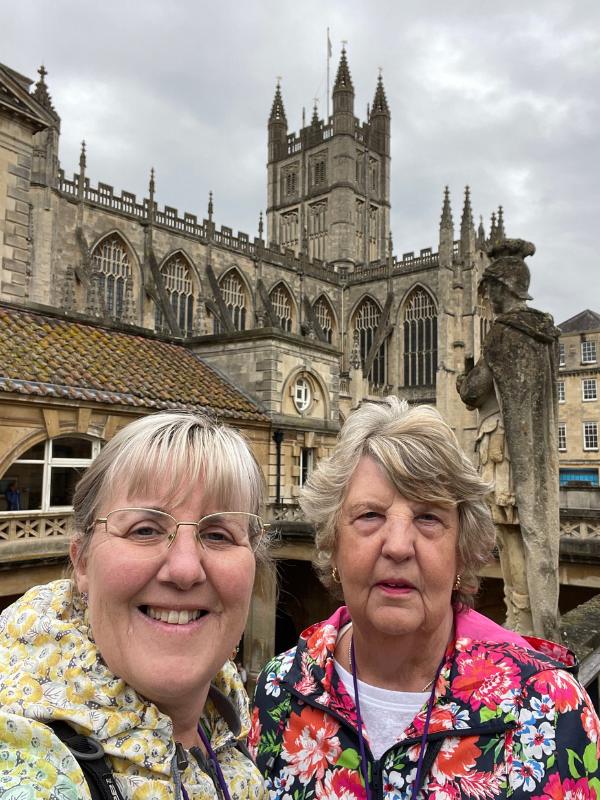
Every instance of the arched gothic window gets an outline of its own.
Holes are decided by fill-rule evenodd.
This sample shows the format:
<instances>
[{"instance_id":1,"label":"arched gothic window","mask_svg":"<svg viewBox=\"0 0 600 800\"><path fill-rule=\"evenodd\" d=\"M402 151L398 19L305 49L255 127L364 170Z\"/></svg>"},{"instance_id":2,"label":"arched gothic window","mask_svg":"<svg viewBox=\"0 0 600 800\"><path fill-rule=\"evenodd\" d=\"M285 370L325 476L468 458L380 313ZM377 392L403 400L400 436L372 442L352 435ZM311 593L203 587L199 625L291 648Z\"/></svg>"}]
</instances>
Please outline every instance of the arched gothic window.
<instances>
[{"instance_id":1,"label":"arched gothic window","mask_svg":"<svg viewBox=\"0 0 600 800\"><path fill-rule=\"evenodd\" d=\"M293 248L299 244L299 214L297 210L294 210L281 214L280 221L280 240L282 245L286 247Z\"/></svg>"},{"instance_id":2,"label":"arched gothic window","mask_svg":"<svg viewBox=\"0 0 600 800\"><path fill-rule=\"evenodd\" d=\"M228 308L233 325L235 330L242 331L246 329L246 294L241 280L239 276L235 271L231 271L224 277L220 283L220 287L225 304ZM215 333L220 332L215 329Z\"/></svg>"},{"instance_id":3,"label":"arched gothic window","mask_svg":"<svg viewBox=\"0 0 600 800\"><path fill-rule=\"evenodd\" d=\"M92 266L99 274L99 288L104 300L105 309L109 316L118 318L122 316L126 284L127 280L131 278L131 268L127 250L121 237L116 234L104 239L97 245L92 254Z\"/></svg>"},{"instance_id":4,"label":"arched gothic window","mask_svg":"<svg viewBox=\"0 0 600 800\"><path fill-rule=\"evenodd\" d=\"M437 355L437 316L435 306L431 295L423 289L414 289L408 299L405 306L403 327L404 331L404 386L434 386L436 381Z\"/></svg>"},{"instance_id":5,"label":"arched gothic window","mask_svg":"<svg viewBox=\"0 0 600 800\"><path fill-rule=\"evenodd\" d=\"M354 328L359 332L359 344L361 360L363 367L373 344L381 315L379 307L370 298L365 298L359 307L355 315ZM387 341L384 341L378 349L367 377L369 382L375 386L384 386L387 382Z\"/></svg>"},{"instance_id":6,"label":"arched gothic window","mask_svg":"<svg viewBox=\"0 0 600 800\"><path fill-rule=\"evenodd\" d=\"M308 221L309 254L311 258L325 259L326 249L327 227L327 200L309 206Z\"/></svg>"},{"instance_id":7,"label":"arched gothic window","mask_svg":"<svg viewBox=\"0 0 600 800\"><path fill-rule=\"evenodd\" d=\"M327 301L321 296L316 302L314 306L314 312L317 320L325 336L328 343L332 343L333 335L333 315L330 307Z\"/></svg>"},{"instance_id":8,"label":"arched gothic window","mask_svg":"<svg viewBox=\"0 0 600 800\"><path fill-rule=\"evenodd\" d=\"M183 257L179 254L174 254L161 268L161 272L164 282L167 295L177 321L182 332L191 335L193 328L193 286L189 266ZM155 317L155 328L160 331L164 326L163 313L157 305Z\"/></svg>"},{"instance_id":9,"label":"arched gothic window","mask_svg":"<svg viewBox=\"0 0 600 800\"><path fill-rule=\"evenodd\" d=\"M277 285L270 294L270 299L282 329L287 332L291 332L292 328L292 304L290 296L288 292L282 285Z\"/></svg>"},{"instance_id":10,"label":"arched gothic window","mask_svg":"<svg viewBox=\"0 0 600 800\"><path fill-rule=\"evenodd\" d=\"M477 308L477 312L480 318L480 354L482 350L484 341L492 325L493 315L492 311L487 300L483 300Z\"/></svg>"}]
</instances>

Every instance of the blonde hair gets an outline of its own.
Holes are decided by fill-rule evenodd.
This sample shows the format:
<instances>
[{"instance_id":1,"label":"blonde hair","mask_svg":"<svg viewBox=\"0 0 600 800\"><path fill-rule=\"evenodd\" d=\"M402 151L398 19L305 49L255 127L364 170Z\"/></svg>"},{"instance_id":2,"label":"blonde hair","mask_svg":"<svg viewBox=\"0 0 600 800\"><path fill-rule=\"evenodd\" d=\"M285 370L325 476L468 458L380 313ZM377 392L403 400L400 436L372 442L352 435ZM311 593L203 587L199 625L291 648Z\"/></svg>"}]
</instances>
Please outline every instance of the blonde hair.
<instances>
[{"instance_id":1,"label":"blonde hair","mask_svg":"<svg viewBox=\"0 0 600 800\"><path fill-rule=\"evenodd\" d=\"M413 407L391 395L380 403L364 403L346 420L331 456L321 461L309 478L300 498L300 505L308 521L314 524L316 552L314 564L322 583L337 596L341 596L340 587L332 579L333 560L337 542L337 525L349 482L362 456L370 456L380 465L400 494L413 501L424 501L457 508L459 520L457 558L461 579L461 586L453 595L454 603L471 606L479 585L478 570L491 559L495 539L495 530L486 498L492 488L481 479L473 465L462 451L454 434L435 408L423 405Z\"/></svg>"},{"instance_id":2,"label":"blonde hair","mask_svg":"<svg viewBox=\"0 0 600 800\"><path fill-rule=\"evenodd\" d=\"M139 418L122 429L108 442L77 484L73 500L76 535L80 542L78 558L86 551L99 510L117 487L125 487L129 494L153 492L176 506L199 484L210 487L210 497L220 503L224 510L238 510L260 515L264 505L265 485L262 472L243 435L234 429L217 422L206 414L179 411L159 413ZM264 537L256 552L257 560L267 561L268 537Z\"/></svg>"}]
</instances>

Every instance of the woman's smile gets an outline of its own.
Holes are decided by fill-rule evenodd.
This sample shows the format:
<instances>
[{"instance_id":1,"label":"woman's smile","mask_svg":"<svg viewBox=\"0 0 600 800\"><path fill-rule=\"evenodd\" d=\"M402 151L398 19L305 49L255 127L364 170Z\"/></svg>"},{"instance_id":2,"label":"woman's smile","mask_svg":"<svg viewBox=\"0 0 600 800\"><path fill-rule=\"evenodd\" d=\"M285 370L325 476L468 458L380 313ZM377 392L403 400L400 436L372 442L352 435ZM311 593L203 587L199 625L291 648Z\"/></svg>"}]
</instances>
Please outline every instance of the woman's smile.
<instances>
[{"instance_id":1,"label":"woman's smile","mask_svg":"<svg viewBox=\"0 0 600 800\"><path fill-rule=\"evenodd\" d=\"M149 606L139 606L140 611L145 615L153 620L168 624L168 625L183 626L191 624L207 614L207 610L199 608L185 609L168 608L148 605Z\"/></svg>"}]
</instances>

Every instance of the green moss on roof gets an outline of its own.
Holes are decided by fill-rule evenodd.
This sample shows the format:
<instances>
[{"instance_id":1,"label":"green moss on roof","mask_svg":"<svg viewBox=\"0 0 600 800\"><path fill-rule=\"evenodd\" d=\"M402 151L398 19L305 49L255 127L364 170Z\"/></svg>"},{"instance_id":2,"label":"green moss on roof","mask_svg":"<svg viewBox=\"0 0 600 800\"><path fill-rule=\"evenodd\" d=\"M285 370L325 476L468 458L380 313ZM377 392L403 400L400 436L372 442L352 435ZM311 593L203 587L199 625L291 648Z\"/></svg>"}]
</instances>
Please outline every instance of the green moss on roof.
<instances>
[{"instance_id":1,"label":"green moss on roof","mask_svg":"<svg viewBox=\"0 0 600 800\"><path fill-rule=\"evenodd\" d=\"M97 327L79 322L48 317L33 312L0 306L0 390L15 391L25 394L44 394L156 408L180 407L212 410L224 416L242 419L266 420L265 414L250 400L184 347L155 339Z\"/></svg>"}]
</instances>

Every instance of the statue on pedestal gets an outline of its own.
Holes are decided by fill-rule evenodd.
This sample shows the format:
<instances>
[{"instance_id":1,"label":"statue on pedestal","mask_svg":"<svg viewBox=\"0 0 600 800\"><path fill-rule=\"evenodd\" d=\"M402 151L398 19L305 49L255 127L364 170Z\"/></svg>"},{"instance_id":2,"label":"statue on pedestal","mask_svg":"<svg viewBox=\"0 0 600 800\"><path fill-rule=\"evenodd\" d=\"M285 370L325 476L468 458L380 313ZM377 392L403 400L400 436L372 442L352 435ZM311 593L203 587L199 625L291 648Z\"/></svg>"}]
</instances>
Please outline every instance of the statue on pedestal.
<instances>
[{"instance_id":1,"label":"statue on pedestal","mask_svg":"<svg viewBox=\"0 0 600 800\"><path fill-rule=\"evenodd\" d=\"M557 393L556 384L559 330L555 327L551 315L528 307L530 274L524 258L535 253L534 244L518 239L503 239L490 250L491 261L480 282L480 289L488 298L495 318L482 346L482 354L476 365L458 377L457 387L464 404L478 410L479 425L476 447L481 475L495 485L489 501L496 526L507 611L507 628L558 641L559 484L557 434Z\"/></svg>"}]
</instances>

